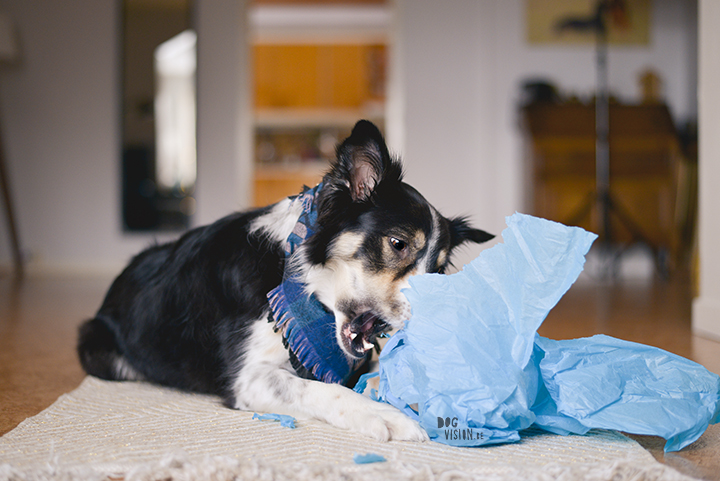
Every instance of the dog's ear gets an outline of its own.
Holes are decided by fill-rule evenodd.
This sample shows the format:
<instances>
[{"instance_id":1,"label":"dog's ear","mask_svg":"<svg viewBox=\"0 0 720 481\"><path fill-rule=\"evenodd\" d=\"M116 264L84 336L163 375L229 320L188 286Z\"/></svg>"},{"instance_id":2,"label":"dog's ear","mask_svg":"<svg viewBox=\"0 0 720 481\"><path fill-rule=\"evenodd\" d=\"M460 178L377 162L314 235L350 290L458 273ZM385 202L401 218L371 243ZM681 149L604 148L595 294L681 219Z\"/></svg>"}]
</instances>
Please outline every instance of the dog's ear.
<instances>
[{"instance_id":1,"label":"dog's ear","mask_svg":"<svg viewBox=\"0 0 720 481\"><path fill-rule=\"evenodd\" d=\"M317 232L306 241L306 250L310 261L315 264L321 264L326 261L328 248L334 236L345 223L360 214L367 206L367 202L372 202L373 194L380 184L396 181L400 182L402 178L402 169L399 162L391 157L381 133L373 123L362 119L354 127L351 134L337 149L337 158L323 179L324 186L319 195L318 206Z\"/></svg>"},{"instance_id":2,"label":"dog's ear","mask_svg":"<svg viewBox=\"0 0 720 481\"><path fill-rule=\"evenodd\" d=\"M380 182L390 177L399 181L402 175L399 163L391 159L388 149L382 135L379 130L371 121L361 120L354 127L351 134L337 149L337 160L330 174L333 180L344 184L348 189L353 202L362 202L368 200Z\"/></svg>"},{"instance_id":3,"label":"dog's ear","mask_svg":"<svg viewBox=\"0 0 720 481\"><path fill-rule=\"evenodd\" d=\"M465 242L482 243L492 240L495 236L484 231L470 226L466 218L462 217L458 217L449 219L450 224L451 244L451 250Z\"/></svg>"}]
</instances>

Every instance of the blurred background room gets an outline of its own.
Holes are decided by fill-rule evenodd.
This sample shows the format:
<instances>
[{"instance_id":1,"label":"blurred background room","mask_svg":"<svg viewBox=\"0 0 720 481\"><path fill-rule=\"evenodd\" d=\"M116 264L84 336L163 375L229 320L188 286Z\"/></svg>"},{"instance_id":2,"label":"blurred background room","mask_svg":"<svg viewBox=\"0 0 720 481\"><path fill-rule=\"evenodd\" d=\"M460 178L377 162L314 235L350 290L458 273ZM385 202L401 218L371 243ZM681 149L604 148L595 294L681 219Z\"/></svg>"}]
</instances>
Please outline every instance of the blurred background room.
<instances>
[{"instance_id":1,"label":"blurred background room","mask_svg":"<svg viewBox=\"0 0 720 481\"><path fill-rule=\"evenodd\" d=\"M371 119L385 132L390 150L403 158L407 180L445 215L466 215L480 228L500 235L507 215L520 211L579 226L601 234L581 278L550 315L539 333L559 339L603 333L664 348L720 370L720 255L714 250L718 225L713 216L719 203L720 98L711 86L720 84L720 3L705 0L0 0L0 145L3 198L0 220L0 404L9 415L0 422L0 434L78 385L83 376L74 357L75 328L100 305L105 289L134 253L237 210L268 204L318 182L339 143L359 118ZM478 255L482 247L467 247L455 259L458 269Z\"/></svg>"}]
</instances>

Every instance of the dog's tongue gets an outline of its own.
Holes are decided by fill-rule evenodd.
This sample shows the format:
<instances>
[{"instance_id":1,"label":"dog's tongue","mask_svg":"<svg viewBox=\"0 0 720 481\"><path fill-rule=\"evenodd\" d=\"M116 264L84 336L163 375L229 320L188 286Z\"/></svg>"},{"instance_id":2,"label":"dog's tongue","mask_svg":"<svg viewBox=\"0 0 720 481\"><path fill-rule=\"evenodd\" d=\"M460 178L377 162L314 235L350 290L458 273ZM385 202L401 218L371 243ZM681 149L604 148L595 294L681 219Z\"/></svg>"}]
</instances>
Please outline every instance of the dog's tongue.
<instances>
[{"instance_id":1,"label":"dog's tongue","mask_svg":"<svg viewBox=\"0 0 720 481\"><path fill-rule=\"evenodd\" d=\"M349 341L357 352L361 353L365 353L374 348L378 349L376 341L377 336L387 328L389 325L378 316L370 312L366 312L357 317L343 328L343 334Z\"/></svg>"},{"instance_id":2,"label":"dog's tongue","mask_svg":"<svg viewBox=\"0 0 720 481\"><path fill-rule=\"evenodd\" d=\"M369 312L362 315L360 319L360 333L362 336L362 343L364 351L368 351L375 347L376 339L377 335L381 333L388 325L376 315Z\"/></svg>"},{"instance_id":3,"label":"dog's tongue","mask_svg":"<svg viewBox=\"0 0 720 481\"><path fill-rule=\"evenodd\" d=\"M360 336L361 339L362 347L365 351L368 351L374 347L369 338L372 334L377 316L370 313L365 313L357 320L359 329L355 334Z\"/></svg>"},{"instance_id":4,"label":"dog's tongue","mask_svg":"<svg viewBox=\"0 0 720 481\"><path fill-rule=\"evenodd\" d=\"M375 323L378 319L378 317L371 313L362 314L363 322L360 329L363 334L366 335L372 331L375 327Z\"/></svg>"}]
</instances>

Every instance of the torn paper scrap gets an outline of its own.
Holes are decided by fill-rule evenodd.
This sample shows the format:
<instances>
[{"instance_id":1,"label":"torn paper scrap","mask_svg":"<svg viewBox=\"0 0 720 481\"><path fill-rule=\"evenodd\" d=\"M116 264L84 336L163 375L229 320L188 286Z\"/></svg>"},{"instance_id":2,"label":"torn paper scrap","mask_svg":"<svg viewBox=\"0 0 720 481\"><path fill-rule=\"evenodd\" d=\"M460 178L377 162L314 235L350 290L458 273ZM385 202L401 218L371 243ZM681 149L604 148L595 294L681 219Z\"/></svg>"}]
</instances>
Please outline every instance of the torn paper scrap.
<instances>
[{"instance_id":1,"label":"torn paper scrap","mask_svg":"<svg viewBox=\"0 0 720 481\"><path fill-rule=\"evenodd\" d=\"M387 460L381 455L373 453L361 454L355 453L353 457L354 464L367 464L380 462L384 462Z\"/></svg>"},{"instance_id":2,"label":"torn paper scrap","mask_svg":"<svg viewBox=\"0 0 720 481\"><path fill-rule=\"evenodd\" d=\"M291 416L287 415L278 414L270 413L261 415L254 412L252 419L267 420L280 421L281 426L292 429L296 429L295 422L295 418Z\"/></svg>"}]
</instances>

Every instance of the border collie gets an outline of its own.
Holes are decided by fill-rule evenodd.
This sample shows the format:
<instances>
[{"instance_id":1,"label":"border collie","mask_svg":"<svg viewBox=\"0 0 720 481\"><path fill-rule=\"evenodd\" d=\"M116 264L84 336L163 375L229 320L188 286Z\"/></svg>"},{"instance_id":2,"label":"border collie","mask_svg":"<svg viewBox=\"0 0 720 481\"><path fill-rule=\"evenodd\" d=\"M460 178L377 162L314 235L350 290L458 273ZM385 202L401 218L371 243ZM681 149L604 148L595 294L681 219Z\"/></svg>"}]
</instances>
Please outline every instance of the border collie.
<instances>
[{"instance_id":1,"label":"border collie","mask_svg":"<svg viewBox=\"0 0 720 481\"><path fill-rule=\"evenodd\" d=\"M410 315L410 306L401 291L411 275L445 272L453 249L466 242L483 243L494 236L470 226L464 218L445 218L409 185L403 182L400 161L390 156L380 131L369 121L360 121L337 149L337 158L319 186L264 208L230 215L212 224L191 230L174 242L151 247L137 255L112 284L96 316L79 327L78 355L86 373L106 380L142 380L189 391L218 394L230 408L287 414L301 418L313 418L381 440L424 440L428 437L416 422L386 403L378 403L348 388L367 365L378 336L401 325Z\"/></svg>"}]
</instances>

